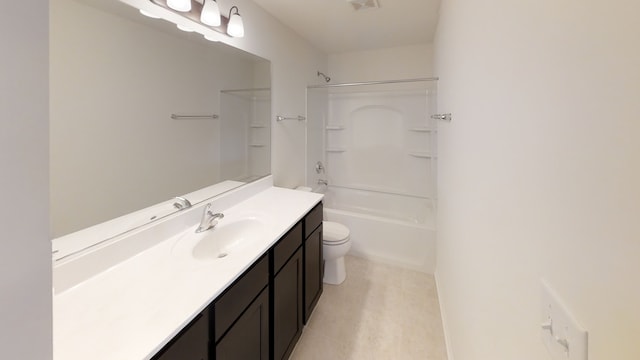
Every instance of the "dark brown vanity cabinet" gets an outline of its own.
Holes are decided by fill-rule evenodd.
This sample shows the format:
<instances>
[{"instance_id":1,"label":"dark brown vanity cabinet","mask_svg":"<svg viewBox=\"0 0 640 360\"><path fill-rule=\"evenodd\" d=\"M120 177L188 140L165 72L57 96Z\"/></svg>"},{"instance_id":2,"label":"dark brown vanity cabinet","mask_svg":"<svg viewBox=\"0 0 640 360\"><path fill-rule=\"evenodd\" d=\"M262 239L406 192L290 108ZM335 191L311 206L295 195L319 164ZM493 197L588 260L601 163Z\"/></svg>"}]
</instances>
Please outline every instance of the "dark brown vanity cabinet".
<instances>
[{"instance_id":1,"label":"dark brown vanity cabinet","mask_svg":"<svg viewBox=\"0 0 640 360\"><path fill-rule=\"evenodd\" d=\"M211 359L224 360L265 360L269 359L269 334L270 330L269 321L269 292L266 287L227 331L226 333L215 346L213 353L216 355Z\"/></svg>"},{"instance_id":2,"label":"dark brown vanity cabinet","mask_svg":"<svg viewBox=\"0 0 640 360\"><path fill-rule=\"evenodd\" d=\"M303 324L303 270L302 235L302 224L299 223L280 240L273 248L273 310L273 351L275 360L287 359L293 350L302 332Z\"/></svg>"},{"instance_id":3,"label":"dark brown vanity cabinet","mask_svg":"<svg viewBox=\"0 0 640 360\"><path fill-rule=\"evenodd\" d=\"M200 314L188 325L157 354L151 360L209 360L209 354L208 350L209 344L209 312L207 309Z\"/></svg>"},{"instance_id":4,"label":"dark brown vanity cabinet","mask_svg":"<svg viewBox=\"0 0 640 360\"><path fill-rule=\"evenodd\" d=\"M214 319L212 327L214 343L211 353L215 355L210 358L217 360L268 360L270 351L269 286L269 256L265 255L259 260L220 296L214 301L213 308Z\"/></svg>"},{"instance_id":5,"label":"dark brown vanity cabinet","mask_svg":"<svg viewBox=\"0 0 640 360\"><path fill-rule=\"evenodd\" d=\"M311 210L303 220L305 238L303 246L304 258L304 276L305 280L304 291L304 323L307 323L323 291L323 277L324 273L323 250L322 218L323 214L323 205L320 203Z\"/></svg>"},{"instance_id":6,"label":"dark brown vanity cabinet","mask_svg":"<svg viewBox=\"0 0 640 360\"><path fill-rule=\"evenodd\" d=\"M281 360L288 359L302 333L303 325L308 319L322 292L323 263L322 258L322 204L318 204L300 221L217 298L166 346L152 360Z\"/></svg>"}]
</instances>

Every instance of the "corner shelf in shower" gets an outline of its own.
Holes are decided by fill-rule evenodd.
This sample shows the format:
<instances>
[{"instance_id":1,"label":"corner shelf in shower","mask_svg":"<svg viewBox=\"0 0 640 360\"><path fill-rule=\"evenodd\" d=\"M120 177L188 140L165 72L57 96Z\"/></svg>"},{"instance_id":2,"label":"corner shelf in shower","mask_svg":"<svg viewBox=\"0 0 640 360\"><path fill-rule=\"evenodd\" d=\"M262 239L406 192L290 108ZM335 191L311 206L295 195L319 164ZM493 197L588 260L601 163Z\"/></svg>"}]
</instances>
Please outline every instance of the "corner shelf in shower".
<instances>
[{"instance_id":1,"label":"corner shelf in shower","mask_svg":"<svg viewBox=\"0 0 640 360\"><path fill-rule=\"evenodd\" d=\"M346 148L328 148L324 150L328 153L342 153L346 151Z\"/></svg>"},{"instance_id":2,"label":"corner shelf in shower","mask_svg":"<svg viewBox=\"0 0 640 360\"><path fill-rule=\"evenodd\" d=\"M250 128L265 128L266 126L266 125L258 123L252 123L251 125L250 123Z\"/></svg>"},{"instance_id":3,"label":"corner shelf in shower","mask_svg":"<svg viewBox=\"0 0 640 360\"><path fill-rule=\"evenodd\" d=\"M423 132L427 133L430 132L434 132L436 131L430 128L424 127L413 127L415 128L410 128L409 131L414 132Z\"/></svg>"},{"instance_id":4,"label":"corner shelf in shower","mask_svg":"<svg viewBox=\"0 0 640 360\"><path fill-rule=\"evenodd\" d=\"M330 125L325 127L326 130L334 130L336 131L341 130L345 130L345 127L341 126L336 126Z\"/></svg>"},{"instance_id":5,"label":"corner shelf in shower","mask_svg":"<svg viewBox=\"0 0 640 360\"><path fill-rule=\"evenodd\" d=\"M434 158L436 157L432 154L428 152L414 151L410 152L409 151L409 155L417 158L426 158L431 159L429 158Z\"/></svg>"},{"instance_id":6,"label":"corner shelf in shower","mask_svg":"<svg viewBox=\"0 0 640 360\"><path fill-rule=\"evenodd\" d=\"M264 147L267 145L263 144L249 144L250 147Z\"/></svg>"}]
</instances>

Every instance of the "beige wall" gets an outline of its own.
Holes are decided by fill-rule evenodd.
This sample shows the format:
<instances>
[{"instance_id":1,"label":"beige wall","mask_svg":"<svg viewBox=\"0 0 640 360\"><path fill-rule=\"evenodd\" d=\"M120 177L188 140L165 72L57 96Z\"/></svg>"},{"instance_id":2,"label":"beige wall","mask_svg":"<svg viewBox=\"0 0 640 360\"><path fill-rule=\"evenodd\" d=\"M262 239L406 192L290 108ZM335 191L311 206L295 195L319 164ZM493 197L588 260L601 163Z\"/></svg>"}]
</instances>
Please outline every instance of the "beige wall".
<instances>
[{"instance_id":1,"label":"beige wall","mask_svg":"<svg viewBox=\"0 0 640 360\"><path fill-rule=\"evenodd\" d=\"M630 360L640 358L640 285L640 229L637 222L640 211L640 100L640 41L639 2L630 0L600 1L571 1L443 0L435 50L441 112L453 112L453 122L439 124L439 230L437 278L452 360L530 360L551 359L541 341L540 278L547 279L583 327L589 331L589 360Z\"/></svg>"},{"instance_id":2,"label":"beige wall","mask_svg":"<svg viewBox=\"0 0 640 360\"><path fill-rule=\"evenodd\" d=\"M0 262L0 359L50 359L52 355L51 326L51 246L48 240L48 68L48 2L41 0L28 1L6 2L0 15L0 44L2 48L0 59L0 152L0 195L4 204L0 209L0 219L2 258ZM30 25L24 25L27 18Z\"/></svg>"},{"instance_id":3,"label":"beige wall","mask_svg":"<svg viewBox=\"0 0 640 360\"><path fill-rule=\"evenodd\" d=\"M329 75L334 83L403 79L433 76L432 62L433 58L433 44L428 44L416 45L334 54L329 55L328 61ZM323 83L319 78L314 83Z\"/></svg>"}]
</instances>

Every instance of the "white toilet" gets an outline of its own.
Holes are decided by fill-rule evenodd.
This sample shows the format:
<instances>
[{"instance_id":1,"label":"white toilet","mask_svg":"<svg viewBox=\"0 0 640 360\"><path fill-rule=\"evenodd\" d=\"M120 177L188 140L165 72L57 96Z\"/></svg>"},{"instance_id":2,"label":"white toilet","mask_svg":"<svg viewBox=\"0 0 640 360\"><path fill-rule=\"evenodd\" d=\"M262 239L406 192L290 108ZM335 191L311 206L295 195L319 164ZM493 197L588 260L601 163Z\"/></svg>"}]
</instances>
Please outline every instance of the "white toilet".
<instances>
[{"instance_id":1,"label":"white toilet","mask_svg":"<svg viewBox=\"0 0 640 360\"><path fill-rule=\"evenodd\" d=\"M338 285L345 281L346 275L345 261L344 257L351 248L350 233L349 229L345 226L339 223L328 221L323 221L323 254L325 262L323 283Z\"/></svg>"},{"instance_id":2,"label":"white toilet","mask_svg":"<svg viewBox=\"0 0 640 360\"><path fill-rule=\"evenodd\" d=\"M323 221L323 245L324 273L323 282L328 284L337 285L341 284L346 278L346 270L344 257L351 248L350 233L349 229L344 225L336 222L328 221ZM310 187L298 186L296 190L311 192L312 190Z\"/></svg>"}]
</instances>

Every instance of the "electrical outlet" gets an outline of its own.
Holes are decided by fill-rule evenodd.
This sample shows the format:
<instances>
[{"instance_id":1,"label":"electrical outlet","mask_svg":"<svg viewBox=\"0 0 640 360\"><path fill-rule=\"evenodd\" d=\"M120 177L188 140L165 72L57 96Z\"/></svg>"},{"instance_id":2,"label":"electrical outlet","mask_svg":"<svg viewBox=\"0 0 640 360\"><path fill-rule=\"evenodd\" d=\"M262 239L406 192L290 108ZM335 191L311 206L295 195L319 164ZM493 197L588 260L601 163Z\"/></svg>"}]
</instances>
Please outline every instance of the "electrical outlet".
<instances>
[{"instance_id":1,"label":"electrical outlet","mask_svg":"<svg viewBox=\"0 0 640 360\"><path fill-rule=\"evenodd\" d=\"M540 331L542 336L542 340L554 360L588 360L588 332L581 327L570 313L559 297L543 279L542 281L542 305Z\"/></svg>"}]
</instances>

